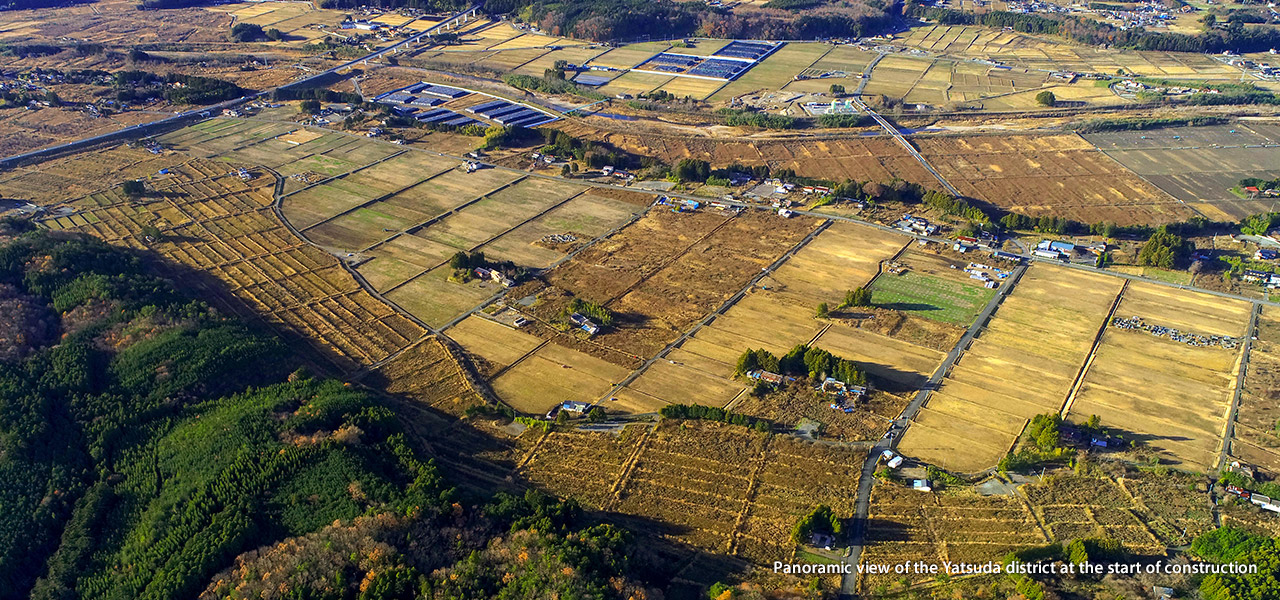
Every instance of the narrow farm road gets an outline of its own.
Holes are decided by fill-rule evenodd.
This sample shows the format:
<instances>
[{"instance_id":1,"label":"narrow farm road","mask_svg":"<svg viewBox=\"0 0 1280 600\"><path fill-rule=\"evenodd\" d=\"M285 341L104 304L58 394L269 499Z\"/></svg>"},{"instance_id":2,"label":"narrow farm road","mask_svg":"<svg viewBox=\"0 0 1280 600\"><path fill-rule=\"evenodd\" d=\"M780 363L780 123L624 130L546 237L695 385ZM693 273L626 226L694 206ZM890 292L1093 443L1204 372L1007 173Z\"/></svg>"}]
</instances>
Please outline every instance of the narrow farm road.
<instances>
[{"instance_id":1,"label":"narrow farm road","mask_svg":"<svg viewBox=\"0 0 1280 600\"><path fill-rule=\"evenodd\" d=\"M1255 302L1252 307L1249 323L1245 332L1240 362L1233 395L1223 435L1223 441L1216 464L1219 469L1224 467L1231 451L1231 441L1233 437L1236 418L1244 386L1244 382L1247 372L1252 342L1257 334L1257 324L1261 309L1261 304Z\"/></svg>"},{"instance_id":2,"label":"narrow farm road","mask_svg":"<svg viewBox=\"0 0 1280 600\"><path fill-rule=\"evenodd\" d=\"M874 474L882 452L895 447L897 440L909 425L911 420L927 400L932 390L936 389L959 357L985 326L1004 299L1012 290L1028 267L1020 264L1013 271L1010 277L998 288L997 292L947 355L943 361L894 422L888 435L870 448L860 476L849 556L842 558L850 573L842 577L841 598L853 598L857 596L858 567L865 540L870 498L875 479Z\"/></svg>"}]
</instances>

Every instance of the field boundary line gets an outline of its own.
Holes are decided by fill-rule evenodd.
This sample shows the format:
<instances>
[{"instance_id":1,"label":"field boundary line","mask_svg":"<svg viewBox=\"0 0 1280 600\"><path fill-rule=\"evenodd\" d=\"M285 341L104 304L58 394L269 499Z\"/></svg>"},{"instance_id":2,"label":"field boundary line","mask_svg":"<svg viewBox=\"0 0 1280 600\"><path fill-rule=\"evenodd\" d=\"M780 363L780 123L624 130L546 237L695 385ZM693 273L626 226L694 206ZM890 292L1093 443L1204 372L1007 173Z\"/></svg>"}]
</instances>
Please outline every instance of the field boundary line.
<instances>
[{"instance_id":1,"label":"field boundary line","mask_svg":"<svg viewBox=\"0 0 1280 600\"><path fill-rule=\"evenodd\" d=\"M632 474L635 470L651 436L656 429L657 425L645 426L647 427L635 447L624 462L618 476L610 486L609 493L612 495L602 508L607 510L616 504L629 482Z\"/></svg>"},{"instance_id":2,"label":"field boundary line","mask_svg":"<svg viewBox=\"0 0 1280 600\"><path fill-rule=\"evenodd\" d=\"M524 456L518 464L513 467L512 473L518 472L528 464L551 436L552 431L548 429L539 438L532 449Z\"/></svg>"},{"instance_id":3,"label":"field boundary line","mask_svg":"<svg viewBox=\"0 0 1280 600\"><path fill-rule=\"evenodd\" d=\"M687 245L678 252L673 254L639 279L634 283L600 304L605 306L621 298L632 291L638 286L647 281L667 267L687 254L696 245L704 241L725 227L736 219L739 214L735 213L703 235Z\"/></svg>"},{"instance_id":4,"label":"field boundary line","mask_svg":"<svg viewBox=\"0 0 1280 600\"><path fill-rule=\"evenodd\" d=\"M528 177L520 177L513 181L486 192L443 213L430 217L426 220L399 231L358 251L362 253L371 251L390 242L395 239L404 235L410 235L432 225L441 220L456 213L501 191L526 179Z\"/></svg>"},{"instance_id":5,"label":"field boundary line","mask_svg":"<svg viewBox=\"0 0 1280 600\"><path fill-rule=\"evenodd\" d=\"M832 224L832 220L826 219L803 239L750 279L740 290L678 337L609 390L597 403L613 396L634 381L650 367L695 334L702 328L736 304L765 277L779 268Z\"/></svg>"},{"instance_id":6,"label":"field boundary line","mask_svg":"<svg viewBox=\"0 0 1280 600\"><path fill-rule=\"evenodd\" d=\"M336 258L337 264L368 294L390 308L396 313L435 336L440 342L445 351L454 362L472 392L478 395L482 400L503 406L507 406L486 386L477 381L474 375L476 370L457 343L399 305L388 299L368 282L361 273L345 261ZM276 180L271 208L276 218L295 238L332 256L296 229L290 221L284 216L282 207L285 178L273 169L264 167Z\"/></svg>"},{"instance_id":7,"label":"field boundary line","mask_svg":"<svg viewBox=\"0 0 1280 600\"><path fill-rule=\"evenodd\" d=\"M358 205L340 212L311 225L304 227L299 231L307 231L351 213L371 206L377 203L382 202L411 189L421 184L447 173L456 170L458 166L452 166L413 183L401 187L393 191L385 193Z\"/></svg>"},{"instance_id":8,"label":"field boundary line","mask_svg":"<svg viewBox=\"0 0 1280 600\"><path fill-rule=\"evenodd\" d=\"M348 176L381 163L385 161L399 156L410 151L408 150L401 150L369 163L339 174L328 177L314 183L308 184L299 189L285 193L282 188L280 198L281 199L306 191L315 187L327 184L337 180L344 179ZM323 153L319 154L313 153L304 158L315 156L323 156ZM304 159L298 159L296 162Z\"/></svg>"},{"instance_id":9,"label":"field boundary line","mask_svg":"<svg viewBox=\"0 0 1280 600\"><path fill-rule=\"evenodd\" d=\"M491 381L496 379L529 357L548 344L550 340L541 340L539 344L526 353L521 356L514 361L500 369L487 379Z\"/></svg>"},{"instance_id":10,"label":"field boundary line","mask_svg":"<svg viewBox=\"0 0 1280 600\"><path fill-rule=\"evenodd\" d=\"M747 488L742 500L743 504L742 508L738 513L733 526L729 533L727 553L732 555L736 552L739 538L745 535L741 530L753 507L759 489L760 475L769 459L769 452L774 436L767 436L764 442L757 461L749 475Z\"/></svg>"},{"instance_id":11,"label":"field boundary line","mask_svg":"<svg viewBox=\"0 0 1280 600\"><path fill-rule=\"evenodd\" d=\"M1090 350L1080 368L1059 411L1059 416L1065 419L1070 410L1079 391L1082 386L1109 324L1112 320L1128 288L1129 281L1125 280L1113 301L1111 306L1104 320L1096 333Z\"/></svg>"},{"instance_id":12,"label":"field boundary line","mask_svg":"<svg viewBox=\"0 0 1280 600\"><path fill-rule=\"evenodd\" d=\"M1023 494L1020 489L1015 489L1013 496L1015 496L1028 513L1042 535L1045 542L1051 542L1052 538L1045 524L1041 520L1028 500Z\"/></svg>"},{"instance_id":13,"label":"field boundary line","mask_svg":"<svg viewBox=\"0 0 1280 600\"><path fill-rule=\"evenodd\" d=\"M1253 340L1256 334L1258 318L1261 312L1261 304L1254 302L1252 306L1250 318L1244 337L1243 347L1239 359L1238 371L1235 380L1232 398L1224 425L1222 437L1223 439L1218 458L1216 468L1220 469L1225 466L1231 450L1239 404L1243 394Z\"/></svg>"},{"instance_id":14,"label":"field boundary line","mask_svg":"<svg viewBox=\"0 0 1280 600\"><path fill-rule=\"evenodd\" d=\"M545 46L537 49L547 49L542 53L533 58L509 69L510 73L540 59L545 56L555 51L548 49ZM485 59L478 59L476 62L480 60L487 60L487 56ZM495 52L502 52L502 50L498 50Z\"/></svg>"}]
</instances>

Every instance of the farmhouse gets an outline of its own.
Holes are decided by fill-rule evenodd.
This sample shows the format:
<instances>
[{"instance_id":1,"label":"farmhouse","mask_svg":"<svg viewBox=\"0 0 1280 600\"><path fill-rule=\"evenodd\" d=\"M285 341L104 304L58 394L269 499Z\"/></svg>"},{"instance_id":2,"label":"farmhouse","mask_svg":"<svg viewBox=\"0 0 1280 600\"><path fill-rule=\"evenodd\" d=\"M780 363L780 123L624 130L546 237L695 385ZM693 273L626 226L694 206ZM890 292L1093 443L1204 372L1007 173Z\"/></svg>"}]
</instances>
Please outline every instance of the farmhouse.
<instances>
[{"instance_id":1,"label":"farmhouse","mask_svg":"<svg viewBox=\"0 0 1280 600\"><path fill-rule=\"evenodd\" d=\"M1245 270L1241 276L1241 280L1248 282L1258 282L1269 278L1270 274L1262 271L1254 270Z\"/></svg>"},{"instance_id":2,"label":"farmhouse","mask_svg":"<svg viewBox=\"0 0 1280 600\"><path fill-rule=\"evenodd\" d=\"M569 320L575 325L590 335L594 335L599 332L599 326L586 317L576 312L569 315Z\"/></svg>"},{"instance_id":3,"label":"farmhouse","mask_svg":"<svg viewBox=\"0 0 1280 600\"><path fill-rule=\"evenodd\" d=\"M581 414L587 412L591 407L590 403L574 401L565 401L561 406L564 411Z\"/></svg>"},{"instance_id":4,"label":"farmhouse","mask_svg":"<svg viewBox=\"0 0 1280 600\"><path fill-rule=\"evenodd\" d=\"M747 374L750 377L772 385L778 385L783 383L784 379L782 375L762 370L756 370Z\"/></svg>"}]
</instances>

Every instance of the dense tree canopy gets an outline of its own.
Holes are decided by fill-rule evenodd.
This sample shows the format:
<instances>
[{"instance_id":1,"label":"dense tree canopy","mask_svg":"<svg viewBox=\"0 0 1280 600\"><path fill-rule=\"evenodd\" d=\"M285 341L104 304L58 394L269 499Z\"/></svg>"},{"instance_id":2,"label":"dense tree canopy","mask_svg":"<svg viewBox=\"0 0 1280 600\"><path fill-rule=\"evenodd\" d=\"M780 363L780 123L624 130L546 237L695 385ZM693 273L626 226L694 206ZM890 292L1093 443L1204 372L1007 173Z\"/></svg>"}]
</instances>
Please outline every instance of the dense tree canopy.
<instances>
[{"instance_id":1,"label":"dense tree canopy","mask_svg":"<svg viewBox=\"0 0 1280 600\"><path fill-rule=\"evenodd\" d=\"M416 456L392 411L370 394L337 381L314 379L299 369L286 346L183 295L146 257L86 238L18 231L18 225L0 222L0 282L14 298L33 305L32 317L51 321L58 335L0 338L3 343L28 345L24 352L0 352L0 519L0 598L151 598L227 597L231 590L261 598L398 599L437 592L448 598L516 597L533 588L566 598L623 598L633 588L623 578L626 536L614 527L588 524L578 506L535 493L495 499L488 508L463 506L430 462Z\"/></svg>"}]
</instances>

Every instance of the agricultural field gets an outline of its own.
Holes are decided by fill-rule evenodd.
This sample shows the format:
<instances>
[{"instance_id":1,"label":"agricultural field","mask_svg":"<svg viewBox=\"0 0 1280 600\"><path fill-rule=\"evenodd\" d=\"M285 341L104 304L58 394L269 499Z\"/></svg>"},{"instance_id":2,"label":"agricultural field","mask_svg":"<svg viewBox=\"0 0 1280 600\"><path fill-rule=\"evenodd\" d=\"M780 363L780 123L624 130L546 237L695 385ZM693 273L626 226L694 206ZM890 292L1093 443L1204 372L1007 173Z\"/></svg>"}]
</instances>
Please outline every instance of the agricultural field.
<instances>
[{"instance_id":1,"label":"agricultural field","mask_svg":"<svg viewBox=\"0 0 1280 600\"><path fill-rule=\"evenodd\" d=\"M1107 50L1052 41L1015 32L975 26L926 25L912 29L896 40L913 47L953 56L995 60L1004 66L1039 70L1114 74L1121 68L1133 75L1166 78L1191 78L1229 80L1240 76L1239 70L1203 54L1187 53Z\"/></svg>"},{"instance_id":2,"label":"agricultural field","mask_svg":"<svg viewBox=\"0 0 1280 600\"><path fill-rule=\"evenodd\" d=\"M871 283L872 303L877 307L917 314L926 318L967 328L995 294L995 290L983 287L962 270L969 262L951 260L936 254L910 250L898 257L897 262L910 267L906 272L898 274L883 272Z\"/></svg>"},{"instance_id":3,"label":"agricultural field","mask_svg":"<svg viewBox=\"0 0 1280 600\"><path fill-rule=\"evenodd\" d=\"M63 108L44 108L34 111L19 107L0 109L0 156L10 156L91 136L106 133L157 120L165 116L151 111L125 111L105 117L94 117L84 111L81 106L68 106Z\"/></svg>"},{"instance_id":4,"label":"agricultural field","mask_svg":"<svg viewBox=\"0 0 1280 600\"><path fill-rule=\"evenodd\" d=\"M581 122L566 122L557 127L576 137L604 142L638 155L651 156L667 164L674 164L685 158L706 159L715 169L737 163L747 166L767 165L774 169L793 169L798 175L838 181L848 179L862 181L889 182L897 178L933 189L938 187L938 181L898 144L888 137L793 140L731 140L663 134L651 135L602 130Z\"/></svg>"},{"instance_id":5,"label":"agricultural field","mask_svg":"<svg viewBox=\"0 0 1280 600\"><path fill-rule=\"evenodd\" d=\"M1007 210L1035 217L1049 215L1069 218L1086 223L1109 221L1122 225L1167 223L1184 220L1196 214L1191 208L1140 178L1078 136L1072 135L1022 136L938 137L920 138L915 141L921 152L939 172L963 194L984 200Z\"/></svg>"},{"instance_id":6,"label":"agricultural field","mask_svg":"<svg viewBox=\"0 0 1280 600\"><path fill-rule=\"evenodd\" d=\"M1005 299L979 337L969 346L912 422L897 449L902 453L956 472L976 472L993 466L1009 451L1031 417L1045 412L1060 412L1123 285L1115 278L1038 264L1027 271Z\"/></svg>"},{"instance_id":7,"label":"agricultural field","mask_svg":"<svg viewBox=\"0 0 1280 600\"><path fill-rule=\"evenodd\" d=\"M604 306L617 315L618 325L594 337L594 342L637 357L650 357L745 286L751 278L796 244L818 225L813 220L783 219L762 210L732 214L709 209L690 213L675 213L665 209L651 211L642 218L582 252L543 276L548 286ZM544 320L559 307L550 302L534 306L534 314Z\"/></svg>"},{"instance_id":8,"label":"agricultural field","mask_svg":"<svg viewBox=\"0 0 1280 600\"><path fill-rule=\"evenodd\" d=\"M829 53L835 47L827 43L805 42L789 42L757 64L737 79L725 85L707 99L711 102L725 102L734 97L747 93L762 90L778 90L786 86L799 73L809 68Z\"/></svg>"},{"instance_id":9,"label":"agricultural field","mask_svg":"<svg viewBox=\"0 0 1280 600\"><path fill-rule=\"evenodd\" d=\"M923 561L927 564L941 565L944 561L974 564L1000 560L1011 551L1045 544L1048 539L1027 506L1017 498L1006 496L982 496L966 491L942 493L919 492L895 483L877 482L872 493L866 529L866 545L861 556L863 564L896 565L905 562ZM933 575L891 575L864 575L859 583L862 591L880 594L897 590L903 583L914 584L933 579Z\"/></svg>"},{"instance_id":10,"label":"agricultural field","mask_svg":"<svg viewBox=\"0 0 1280 600\"><path fill-rule=\"evenodd\" d=\"M1280 396L1280 379L1276 379L1280 371L1280 321L1276 317L1277 308L1263 307L1258 319L1256 338L1252 343L1242 389L1242 393L1234 427L1234 438L1231 443L1231 455L1249 464L1257 465L1271 473L1280 472L1280 434L1277 425L1280 421L1280 404L1276 401Z\"/></svg>"},{"instance_id":11,"label":"agricultural field","mask_svg":"<svg viewBox=\"0 0 1280 600\"><path fill-rule=\"evenodd\" d=\"M270 209L275 179L261 170L245 182L227 164L196 158L168 169L168 175L153 177L149 183L153 195L132 201L113 187L67 203L72 210L44 219L42 224L52 229L84 232L118 245L152 249L193 271L178 274L234 312L254 314L287 337L302 339L342 372L385 359L424 336L425 330L364 291L333 257L298 240L276 218ZM162 233L157 240L147 242L142 230L154 226Z\"/></svg>"},{"instance_id":12,"label":"agricultural field","mask_svg":"<svg viewBox=\"0 0 1280 600\"><path fill-rule=\"evenodd\" d=\"M163 19L155 19L148 13L137 9L138 3L130 0L110 0L86 4L29 10L9 10L0 15L0 42L41 43L55 43L71 34L79 41L110 45L158 44L186 42L191 43L227 43L231 18L213 14L202 8L167 9Z\"/></svg>"},{"instance_id":13,"label":"agricultural field","mask_svg":"<svg viewBox=\"0 0 1280 600\"><path fill-rule=\"evenodd\" d=\"M1216 466L1228 409L1234 389L1241 348L1229 349L1217 345L1197 346L1157 336L1141 330L1125 330L1107 326L1078 390L1067 405L1066 417L1078 422L1098 414L1103 425L1120 429L1158 454L1162 461L1191 469L1206 471ZM1153 284L1130 282L1115 313L1119 317L1140 316L1146 323L1174 328L1184 333L1242 337L1252 309L1248 303Z\"/></svg>"},{"instance_id":14,"label":"agricultural field","mask_svg":"<svg viewBox=\"0 0 1280 600\"><path fill-rule=\"evenodd\" d=\"M941 363L943 353L916 340L903 339L905 333L928 330L897 315L837 314L827 321L814 318L814 310L821 301L837 307L847 290L866 285L877 272L881 261L897 255L906 243L896 235L854 225L833 223L762 280L744 297L665 355L621 392L658 402L694 403L722 407L741 396L747 385L732 378L738 355L750 348L763 348L779 356L798 344L815 344L839 356L857 361L881 389L904 390L920 384ZM891 412L898 400L886 395L869 411L878 414ZM763 414L774 409L773 403L751 403L744 408ZM864 432L872 427L860 419L871 418L860 411L854 418L861 424L843 423Z\"/></svg>"},{"instance_id":15,"label":"agricultural field","mask_svg":"<svg viewBox=\"0 0 1280 600\"><path fill-rule=\"evenodd\" d=\"M1247 199L1230 191L1245 177L1275 178L1280 175L1280 129L1265 124L1243 121L1237 124L1196 127L1180 127L1146 131L1088 133L1085 138L1127 168L1212 220L1236 221L1250 215L1270 210L1271 202L1264 199Z\"/></svg>"},{"instance_id":16,"label":"agricultural field","mask_svg":"<svg viewBox=\"0 0 1280 600\"><path fill-rule=\"evenodd\" d=\"M220 17L228 14L235 23L246 23L258 25L264 30L277 29L285 35L284 39L272 45L301 45L314 42L328 36L341 35L340 25L347 13L340 10L330 10L320 9L307 2L253 2L249 3L231 3L208 7L208 11ZM385 22L375 17L374 21ZM366 14L357 18L368 18Z\"/></svg>"},{"instance_id":17,"label":"agricultural field","mask_svg":"<svg viewBox=\"0 0 1280 600\"><path fill-rule=\"evenodd\" d=\"M1211 515L1203 495L1198 512L1187 504L1185 516L1165 519L1155 516L1135 507L1135 497L1123 484L1104 476L1054 475L1037 484L1024 485L1019 491L1026 496L1039 521L1043 523L1052 541L1065 541L1090 537L1100 537L1118 541L1135 554L1163 555L1166 544L1153 532L1157 526L1168 535L1182 537L1174 527L1186 527L1194 516L1211 523ZM1152 494L1151 486L1142 486L1139 482L1129 482L1139 494ZM1143 495L1143 499L1153 504L1165 499L1159 496Z\"/></svg>"},{"instance_id":18,"label":"agricultural field","mask_svg":"<svg viewBox=\"0 0 1280 600\"><path fill-rule=\"evenodd\" d=\"M285 217L311 241L339 255L350 256L360 274L387 298L432 326L446 325L502 290L497 283L475 280L465 283L449 281L448 258L458 251L475 251L528 268L545 269L565 257L568 252L630 220L641 208L633 198L621 199L571 183L528 176L506 169L484 169L468 175L456 160L372 140L284 124L216 119L162 138L166 144L226 160L255 161L289 176L281 204ZM549 239L578 241L569 243L547 243Z\"/></svg>"},{"instance_id":19,"label":"agricultural field","mask_svg":"<svg viewBox=\"0 0 1280 600\"><path fill-rule=\"evenodd\" d=\"M806 443L787 436L765 436L747 428L712 422L663 420L655 427L633 426L615 434L571 432L527 432L520 441L530 449L523 458L517 474L558 495L578 497L591 509L620 512L648 522L648 534L762 564L791 556L790 530L796 520L819 504L826 504L842 517L853 515L857 482L863 455L859 450ZM587 470L598 476L582 477Z\"/></svg>"},{"instance_id":20,"label":"agricultural field","mask_svg":"<svg viewBox=\"0 0 1280 600\"><path fill-rule=\"evenodd\" d=\"M362 383L376 387L392 394L406 397L413 401L450 415L461 416L467 408L484 402L481 396L476 390L464 367L438 337L428 336L370 372L361 379Z\"/></svg>"},{"instance_id":21,"label":"agricultural field","mask_svg":"<svg viewBox=\"0 0 1280 600\"><path fill-rule=\"evenodd\" d=\"M24 200L43 206L53 205L83 197L101 189L105 186L125 179L146 178L157 175L160 170L178 165L191 158L182 154L170 152L154 154L144 149L122 145L91 152L85 152L10 169L0 174L0 188L5 198Z\"/></svg>"}]
</instances>

